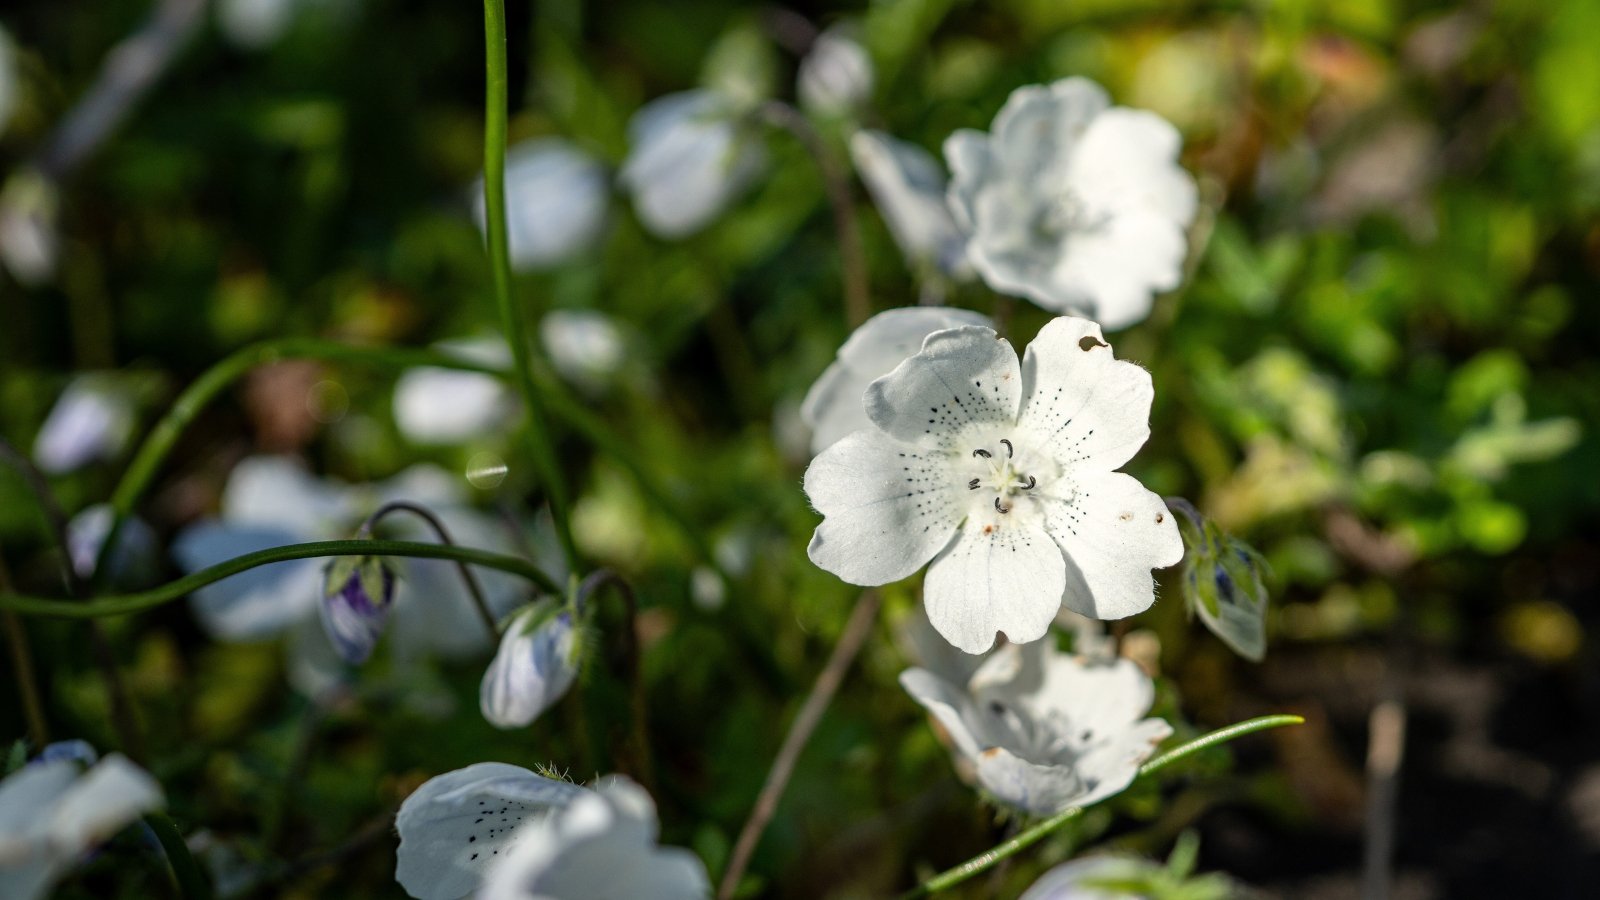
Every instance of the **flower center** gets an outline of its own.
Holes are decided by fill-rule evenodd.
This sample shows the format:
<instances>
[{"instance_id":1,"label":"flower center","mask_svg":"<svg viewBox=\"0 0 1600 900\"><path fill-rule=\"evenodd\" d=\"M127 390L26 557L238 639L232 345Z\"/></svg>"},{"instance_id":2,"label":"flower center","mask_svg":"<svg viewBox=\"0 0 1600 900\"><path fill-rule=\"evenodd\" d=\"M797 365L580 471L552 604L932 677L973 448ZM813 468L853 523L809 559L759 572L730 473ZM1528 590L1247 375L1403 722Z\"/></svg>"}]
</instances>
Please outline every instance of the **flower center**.
<instances>
[{"instance_id":1,"label":"flower center","mask_svg":"<svg viewBox=\"0 0 1600 900\"><path fill-rule=\"evenodd\" d=\"M993 448L985 447L976 448L971 452L973 476L966 483L968 491L976 493L987 499L992 496L992 510L1001 514L1010 514L1020 496L1038 488L1038 478L1019 469L1020 461L1015 446L1010 439L1001 438Z\"/></svg>"},{"instance_id":2,"label":"flower center","mask_svg":"<svg viewBox=\"0 0 1600 900\"><path fill-rule=\"evenodd\" d=\"M1069 188L1041 200L1034 217L1034 230L1048 240L1058 240L1074 234L1098 231L1108 225L1112 217L1108 211L1092 207L1075 191Z\"/></svg>"}]
</instances>

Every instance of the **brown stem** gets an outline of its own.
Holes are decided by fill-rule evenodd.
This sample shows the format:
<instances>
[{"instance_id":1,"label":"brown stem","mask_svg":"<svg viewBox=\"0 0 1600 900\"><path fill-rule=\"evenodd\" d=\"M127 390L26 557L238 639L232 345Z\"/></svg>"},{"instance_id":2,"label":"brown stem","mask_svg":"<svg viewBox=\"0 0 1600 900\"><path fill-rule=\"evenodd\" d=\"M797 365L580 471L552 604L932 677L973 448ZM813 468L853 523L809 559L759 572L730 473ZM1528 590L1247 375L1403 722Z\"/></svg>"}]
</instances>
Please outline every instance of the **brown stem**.
<instances>
[{"instance_id":1,"label":"brown stem","mask_svg":"<svg viewBox=\"0 0 1600 900\"><path fill-rule=\"evenodd\" d=\"M732 897L762 835L773 816L800 755L869 634L882 601L877 591L867 590L860 595L832 653L792 724L776 757L749 817L739 835L717 894L718 900L727 900Z\"/></svg>"},{"instance_id":2,"label":"brown stem","mask_svg":"<svg viewBox=\"0 0 1600 900\"><path fill-rule=\"evenodd\" d=\"M778 101L767 101L758 110L763 120L788 132L800 142L816 165L832 210L839 247L847 324L852 328L859 326L871 315L869 284L862 239L855 217L849 180L842 167L821 136L802 113L789 104Z\"/></svg>"},{"instance_id":3,"label":"brown stem","mask_svg":"<svg viewBox=\"0 0 1600 900\"><path fill-rule=\"evenodd\" d=\"M431 529L442 544L453 547L457 546L440 519L426 507L409 501L388 502L372 513L360 528L360 535L367 536L380 520L391 513L400 512L409 513L423 520ZM479 583L467 563L457 561L456 566L469 592L475 608L488 631L491 644L499 639L497 623Z\"/></svg>"},{"instance_id":4,"label":"brown stem","mask_svg":"<svg viewBox=\"0 0 1600 900\"><path fill-rule=\"evenodd\" d=\"M637 628L638 605L635 593L628 582L611 569L601 569L592 573L581 582L577 590L576 601L579 610L599 590L608 585L614 587L623 601L625 618L622 630L623 651L626 659L627 670L625 677L629 684L632 734L632 775L648 790L653 791L653 767L648 725L648 711Z\"/></svg>"},{"instance_id":5,"label":"brown stem","mask_svg":"<svg viewBox=\"0 0 1600 900\"><path fill-rule=\"evenodd\" d=\"M28 727L29 737L35 747L42 747L49 742L49 734L33 666L31 653L24 624L18 615L8 610L0 618L3 619L13 671ZM0 592L11 593L14 589L4 558L0 556Z\"/></svg>"}]
</instances>

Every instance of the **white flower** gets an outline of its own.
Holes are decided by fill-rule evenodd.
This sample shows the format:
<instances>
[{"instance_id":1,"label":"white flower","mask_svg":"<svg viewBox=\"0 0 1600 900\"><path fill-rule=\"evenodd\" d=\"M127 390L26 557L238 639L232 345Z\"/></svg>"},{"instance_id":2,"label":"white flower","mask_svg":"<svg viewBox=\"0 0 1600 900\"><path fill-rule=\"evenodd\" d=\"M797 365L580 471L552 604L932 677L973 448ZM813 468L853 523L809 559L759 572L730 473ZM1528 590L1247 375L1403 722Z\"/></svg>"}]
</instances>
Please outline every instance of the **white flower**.
<instances>
[{"instance_id":1,"label":"white flower","mask_svg":"<svg viewBox=\"0 0 1600 900\"><path fill-rule=\"evenodd\" d=\"M960 129L945 142L945 154L953 175L948 197L958 222L968 234L967 256L992 289L1025 297L1050 310L1085 312L1112 330L1136 323L1149 314L1152 293L1174 289L1181 281L1187 227L1196 212L1197 196L1193 180L1176 162L1182 138L1172 126L1154 113L1110 106L1105 91L1085 78L1069 78L1047 86L1027 86L1014 91L994 120L990 133Z\"/></svg>"},{"instance_id":2,"label":"white flower","mask_svg":"<svg viewBox=\"0 0 1600 900\"><path fill-rule=\"evenodd\" d=\"M514 552L513 543L496 517L470 509L458 480L435 466L415 465L383 483L360 488L314 477L292 461L278 457L252 457L236 465L224 490L220 518L188 526L175 540L174 553L181 566L190 572L250 552L299 542L348 538L366 514L388 501L404 499L426 506L437 515L458 544L505 553ZM190 602L201 624L216 638L228 641L256 641L287 633L291 638L296 686L312 695L340 677L329 639L322 635L318 610L325 560L309 559L277 563L251 570L197 590ZM454 563L448 560L405 560L387 626L393 651L403 660L426 653L459 658L483 651L491 642ZM480 569L476 573L493 613L502 615L514 605L523 586L513 575ZM396 515L380 527L406 539L433 541L437 538L410 516Z\"/></svg>"},{"instance_id":3,"label":"white flower","mask_svg":"<svg viewBox=\"0 0 1600 900\"><path fill-rule=\"evenodd\" d=\"M835 26L821 33L800 63L797 79L797 94L802 104L809 109L827 116L842 116L853 112L869 103L874 88L875 72L871 58L849 27Z\"/></svg>"},{"instance_id":4,"label":"white flower","mask_svg":"<svg viewBox=\"0 0 1600 900\"><path fill-rule=\"evenodd\" d=\"M483 373L432 367L419 367L406 370L396 381L393 408L397 428L413 443L431 445L463 443L507 424L520 410L513 396L499 377ZM439 342L433 349L465 361L487 365L509 367L511 360L510 350L501 338L488 336Z\"/></svg>"},{"instance_id":5,"label":"white flower","mask_svg":"<svg viewBox=\"0 0 1600 900\"><path fill-rule=\"evenodd\" d=\"M972 274L966 258L965 238L952 216L947 200L945 176L932 155L920 147L877 131L863 130L851 136L850 151L854 164L895 241L914 272L923 277L937 273L964 280Z\"/></svg>"},{"instance_id":6,"label":"white flower","mask_svg":"<svg viewBox=\"0 0 1600 900\"><path fill-rule=\"evenodd\" d=\"M423 784L403 802L395 822L401 839L397 854L396 880L411 896L424 900L456 900L477 890L491 863L502 859L519 825L564 807L590 791L577 785L540 776L525 769L504 763L484 762L438 776Z\"/></svg>"},{"instance_id":7,"label":"white flower","mask_svg":"<svg viewBox=\"0 0 1600 900\"><path fill-rule=\"evenodd\" d=\"M562 138L541 138L520 143L508 151L505 174L509 248L513 266L519 270L545 269L560 263L596 245L606 224L609 184L603 164ZM486 209L481 178L474 188L474 215L481 231L485 229Z\"/></svg>"},{"instance_id":8,"label":"white flower","mask_svg":"<svg viewBox=\"0 0 1600 900\"><path fill-rule=\"evenodd\" d=\"M595 898L650 898L654 900L697 900L710 897L710 882L703 863L688 850L658 846L656 812L650 797L642 788L625 778L610 776L562 808L527 823L512 836L515 844L490 871L477 900L591 900Z\"/></svg>"},{"instance_id":9,"label":"white flower","mask_svg":"<svg viewBox=\"0 0 1600 900\"><path fill-rule=\"evenodd\" d=\"M11 900L32 900L46 896L50 888L83 854L164 802L161 790L149 774L120 755L114 753L83 773L76 762L60 759L29 764L0 783L0 895Z\"/></svg>"},{"instance_id":10,"label":"white flower","mask_svg":"<svg viewBox=\"0 0 1600 900\"><path fill-rule=\"evenodd\" d=\"M505 628L498 651L485 673L480 690L480 709L486 720L497 727L505 729L526 727L569 690L577 676L576 657L581 639L570 612L533 604L512 618Z\"/></svg>"},{"instance_id":11,"label":"white flower","mask_svg":"<svg viewBox=\"0 0 1600 900\"><path fill-rule=\"evenodd\" d=\"M1034 815L1049 815L1074 806L1086 806L1126 789L1158 744L1173 732L1162 719L1143 719L1153 700L1153 683L1136 664L1123 658L1108 663L1082 660L1057 650L1052 639L1025 645L1007 645L994 652L963 687L919 668L901 674L900 684L939 721L962 759L974 768L979 786L999 801Z\"/></svg>"},{"instance_id":12,"label":"white flower","mask_svg":"<svg viewBox=\"0 0 1600 900\"><path fill-rule=\"evenodd\" d=\"M101 375L83 375L75 378L68 384L42 425L34 443L33 456L40 469L53 475L70 472L92 462L108 459L120 453L131 435L134 424L134 410L130 395Z\"/></svg>"},{"instance_id":13,"label":"white flower","mask_svg":"<svg viewBox=\"0 0 1600 900\"><path fill-rule=\"evenodd\" d=\"M1151 569L1177 564L1184 552L1178 529L1162 500L1119 469L1147 441L1153 387L1148 371L1115 357L1094 322L1064 316L1045 325L1020 361L1009 343L984 326L966 326L933 333L916 354L867 388L864 404L874 427L854 432L819 454L805 474L805 491L823 519L808 548L813 562L853 585L881 585L907 577L931 561L923 590L929 619L944 638L970 654L989 649L998 630L1018 644L1041 638L1061 605L1097 619L1115 619L1142 612L1155 600Z\"/></svg>"},{"instance_id":14,"label":"white flower","mask_svg":"<svg viewBox=\"0 0 1600 900\"><path fill-rule=\"evenodd\" d=\"M13 173L0 191L0 260L17 280L27 286L37 286L50 280L54 275L60 251L60 236L58 226L60 201L58 189L53 181L34 170L22 169Z\"/></svg>"},{"instance_id":15,"label":"white flower","mask_svg":"<svg viewBox=\"0 0 1600 900\"><path fill-rule=\"evenodd\" d=\"M621 369L627 357L628 346L622 331L614 320L603 313L592 310L553 310L545 314L540 323L541 342L552 365L564 378L588 390L598 390Z\"/></svg>"},{"instance_id":16,"label":"white flower","mask_svg":"<svg viewBox=\"0 0 1600 900\"><path fill-rule=\"evenodd\" d=\"M217 24L223 35L235 46L248 50L260 50L275 43L282 38L291 26L299 10L299 0L222 0L216 8Z\"/></svg>"},{"instance_id":17,"label":"white flower","mask_svg":"<svg viewBox=\"0 0 1600 900\"><path fill-rule=\"evenodd\" d=\"M862 396L873 381L887 374L921 349L924 340L933 332L965 325L989 326L991 320L980 314L964 310L939 307L908 307L888 310L872 317L855 330L838 351L836 360L827 367L808 392L800 411L801 420L811 429L811 453L815 455L850 433L871 426Z\"/></svg>"},{"instance_id":18,"label":"white flower","mask_svg":"<svg viewBox=\"0 0 1600 900\"><path fill-rule=\"evenodd\" d=\"M630 123L631 151L619 174L619 181L631 192L641 222L660 238L684 238L706 226L746 189L765 167L765 152L748 128L738 121L740 112L729 100L710 90L694 90L662 96L641 108Z\"/></svg>"},{"instance_id":19,"label":"white flower","mask_svg":"<svg viewBox=\"0 0 1600 900\"><path fill-rule=\"evenodd\" d=\"M125 518L118 534L117 545L107 562L113 581L144 581L152 575L156 558L157 538L151 527L141 519L130 516ZM114 514L111 504L103 503L88 507L73 516L67 525L67 544L74 569L80 578L90 578L94 573L96 563L110 530Z\"/></svg>"},{"instance_id":20,"label":"white flower","mask_svg":"<svg viewBox=\"0 0 1600 900\"><path fill-rule=\"evenodd\" d=\"M1159 877L1159 868L1137 858L1114 856L1098 856L1084 859L1073 860L1050 869L1022 894L1019 900L1143 900L1144 894L1117 888L1111 885L1149 882L1153 874Z\"/></svg>"}]
</instances>

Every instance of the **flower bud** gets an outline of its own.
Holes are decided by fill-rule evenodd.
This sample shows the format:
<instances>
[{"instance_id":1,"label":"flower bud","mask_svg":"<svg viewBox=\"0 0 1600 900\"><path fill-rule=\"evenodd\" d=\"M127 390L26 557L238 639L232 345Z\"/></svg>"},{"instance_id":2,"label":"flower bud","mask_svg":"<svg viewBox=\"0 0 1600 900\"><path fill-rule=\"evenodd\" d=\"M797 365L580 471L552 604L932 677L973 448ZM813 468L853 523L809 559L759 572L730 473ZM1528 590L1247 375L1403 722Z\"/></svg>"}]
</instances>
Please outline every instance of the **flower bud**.
<instances>
[{"instance_id":1,"label":"flower bud","mask_svg":"<svg viewBox=\"0 0 1600 900\"><path fill-rule=\"evenodd\" d=\"M1179 514L1180 530L1186 546L1183 580L1186 601L1192 613L1197 613L1207 627L1237 653L1253 661L1260 661L1265 655L1265 614L1268 595L1262 577L1265 563L1253 548L1223 531L1185 502L1169 502L1170 507Z\"/></svg>"},{"instance_id":2,"label":"flower bud","mask_svg":"<svg viewBox=\"0 0 1600 900\"><path fill-rule=\"evenodd\" d=\"M380 637L394 598L395 577L391 568L379 557L339 557L329 564L325 573L323 602L319 606L325 631L340 657L349 664L360 664L368 658Z\"/></svg>"},{"instance_id":3,"label":"flower bud","mask_svg":"<svg viewBox=\"0 0 1600 900\"><path fill-rule=\"evenodd\" d=\"M823 115L840 116L855 112L870 100L874 88L875 74L871 58L864 47L851 35L849 29L836 27L823 32L817 39L799 66L797 92L803 105Z\"/></svg>"},{"instance_id":4,"label":"flower bud","mask_svg":"<svg viewBox=\"0 0 1600 900\"><path fill-rule=\"evenodd\" d=\"M480 690L480 706L485 719L496 727L507 729L527 726L569 690L577 675L577 652L581 643L572 612L547 603L530 605L514 615L504 632L496 655L486 671Z\"/></svg>"}]
</instances>

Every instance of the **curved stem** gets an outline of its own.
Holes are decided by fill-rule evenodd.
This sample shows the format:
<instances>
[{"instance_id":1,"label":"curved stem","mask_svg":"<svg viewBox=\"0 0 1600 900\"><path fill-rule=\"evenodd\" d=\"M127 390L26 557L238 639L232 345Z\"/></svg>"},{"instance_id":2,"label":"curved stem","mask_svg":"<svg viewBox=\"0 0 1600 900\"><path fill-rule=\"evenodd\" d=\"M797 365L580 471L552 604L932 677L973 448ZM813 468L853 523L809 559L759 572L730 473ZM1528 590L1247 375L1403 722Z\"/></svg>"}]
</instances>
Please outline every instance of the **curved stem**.
<instances>
[{"instance_id":1,"label":"curved stem","mask_svg":"<svg viewBox=\"0 0 1600 900\"><path fill-rule=\"evenodd\" d=\"M959 865L937 875L901 896L900 900L925 897L953 886L992 867L1039 841L1083 813L1087 807L1072 807L1058 813L1007 841ZM1144 764L1139 770L1138 777L1147 777L1190 755L1256 732L1289 725L1302 724L1303 718L1293 715L1270 715L1253 719L1213 731L1169 751Z\"/></svg>"},{"instance_id":2,"label":"curved stem","mask_svg":"<svg viewBox=\"0 0 1600 900\"><path fill-rule=\"evenodd\" d=\"M560 593L560 588L551 578L529 562L520 558L472 548L422 542L372 540L362 539L312 542L282 546L246 554L200 570L151 590L129 594L105 596L84 603L21 595L0 595L0 609L29 614L77 618L93 618L131 614L157 607L182 597L202 587L251 569L277 562L337 556L392 556L422 558L449 559L504 571L530 580L547 592Z\"/></svg>"},{"instance_id":3,"label":"curved stem","mask_svg":"<svg viewBox=\"0 0 1600 900\"><path fill-rule=\"evenodd\" d=\"M767 101L757 111L763 120L788 132L800 142L818 169L832 212L839 245L842 284L847 322L852 329L860 325L871 315L870 290L862 239L855 217L848 177L822 137L802 113L789 104L779 101Z\"/></svg>"},{"instance_id":4,"label":"curved stem","mask_svg":"<svg viewBox=\"0 0 1600 900\"><path fill-rule=\"evenodd\" d=\"M360 534L365 538L381 519L394 512L407 512L423 520L431 529L444 546L457 547L441 520L427 508L417 503L402 500L389 502L373 512L360 528ZM475 608L488 631L491 645L498 639L499 633L496 621L477 579L466 563L456 560L456 566L469 592Z\"/></svg>"},{"instance_id":5,"label":"curved stem","mask_svg":"<svg viewBox=\"0 0 1600 900\"><path fill-rule=\"evenodd\" d=\"M512 350L516 385L529 418L528 442L530 453L541 478L570 571L581 571L581 560L570 529L567 492L552 445L552 433L532 376L531 350L525 318L513 296L506 210L505 173L508 91L504 0L484 0L486 67L484 169L485 220L493 286L502 324Z\"/></svg>"},{"instance_id":6,"label":"curved stem","mask_svg":"<svg viewBox=\"0 0 1600 900\"><path fill-rule=\"evenodd\" d=\"M801 753L841 683L845 674L870 632L881 602L877 590L867 590L860 595L833 651L788 732L747 821L741 830L717 893L718 900L727 900L733 896L766 826L773 816Z\"/></svg>"},{"instance_id":7,"label":"curved stem","mask_svg":"<svg viewBox=\"0 0 1600 900\"><path fill-rule=\"evenodd\" d=\"M164 851L183 900L211 900L213 893L209 884L189 850L181 833L174 821L165 813L150 813L145 816L145 821L155 834Z\"/></svg>"},{"instance_id":8,"label":"curved stem","mask_svg":"<svg viewBox=\"0 0 1600 900\"><path fill-rule=\"evenodd\" d=\"M31 651L24 622L14 612L6 611L0 617L6 631L8 650L12 660L12 670L24 712L29 736L35 747L42 747L49 743L49 732L34 671ZM0 594L14 590L4 559L0 556Z\"/></svg>"},{"instance_id":9,"label":"curved stem","mask_svg":"<svg viewBox=\"0 0 1600 900\"><path fill-rule=\"evenodd\" d=\"M623 650L627 660L631 719L635 777L649 792L654 793L653 774L648 724L648 713L637 627L638 605L636 595L631 585L612 569L600 569L587 576L579 585L575 593L575 602L580 614L585 603L597 592L608 585L614 587L624 602Z\"/></svg>"}]
</instances>

